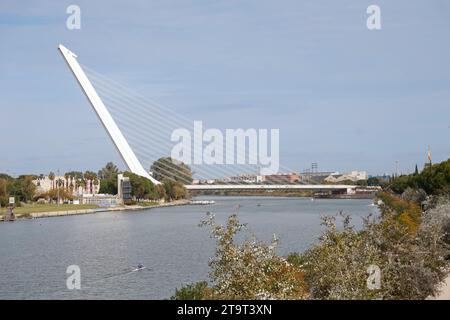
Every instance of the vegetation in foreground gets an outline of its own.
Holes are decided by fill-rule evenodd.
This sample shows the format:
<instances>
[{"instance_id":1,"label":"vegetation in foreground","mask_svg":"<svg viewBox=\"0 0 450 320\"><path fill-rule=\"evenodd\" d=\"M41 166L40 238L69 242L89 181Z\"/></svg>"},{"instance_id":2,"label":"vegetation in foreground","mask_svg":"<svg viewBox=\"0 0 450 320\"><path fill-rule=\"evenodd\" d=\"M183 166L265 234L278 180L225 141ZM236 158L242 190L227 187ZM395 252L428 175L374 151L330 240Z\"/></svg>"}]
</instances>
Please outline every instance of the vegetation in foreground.
<instances>
[{"instance_id":1,"label":"vegetation in foreground","mask_svg":"<svg viewBox=\"0 0 450 320\"><path fill-rule=\"evenodd\" d=\"M381 214L378 218L369 217L365 220L363 229L357 232L352 225L349 217L340 214L336 217L326 217L322 219L325 230L318 243L304 253L292 253L286 258L276 254L277 240L269 244L259 241L253 235L240 243L235 237L246 227L240 224L236 215L232 215L224 226L218 225L211 214L201 225L211 226L211 235L217 242L215 257L209 262L211 269L209 283L204 281L188 285L176 290L172 299L423 299L437 294L439 285L446 275L447 259L450 252L450 199L440 199L434 206L422 214L420 220L416 220L415 206L400 213L385 204L381 205ZM380 270L380 287L368 286L369 273ZM342 219L342 226L338 226L337 219Z\"/></svg>"},{"instance_id":2,"label":"vegetation in foreground","mask_svg":"<svg viewBox=\"0 0 450 320\"><path fill-rule=\"evenodd\" d=\"M450 200L446 198L438 198L423 214L416 203L401 199L388 193L379 195L384 201L380 203L381 215L377 217L366 217L362 230L355 230L349 217L341 214L335 217L323 217L325 229L318 243L304 253L292 253L286 258L276 255L277 239L269 244L259 241L252 235L239 243L236 236L247 228L240 224L236 215L230 216L225 226L218 225L211 214L201 224L211 228L211 235L217 242L216 253L210 264L211 269L209 282L204 281L188 285L176 290L172 299L423 299L437 294L439 285L446 275L447 261L450 251ZM370 275L380 270L380 286ZM374 280L376 284L368 285L370 278ZM342 220L342 226L338 225L337 220Z\"/></svg>"},{"instance_id":3,"label":"vegetation in foreground","mask_svg":"<svg viewBox=\"0 0 450 320\"><path fill-rule=\"evenodd\" d=\"M326 229L318 244L303 254L293 254L287 259L295 264L305 272L305 279L310 287L311 296L316 299L424 299L437 293L438 285L446 275L445 268L447 264L444 258L449 254L449 243L445 241L448 231L443 228L443 220L448 219L441 216L438 220L434 215L432 210L428 210L423 216L423 220L413 229L410 224L415 224L413 219L414 211L404 211L400 213L387 206L381 205L381 216L374 218L366 218L362 231L355 231L351 225L348 217L344 217L342 230L337 229L334 218L326 218L324 222ZM374 267L379 270L380 280L379 287L368 286L368 273L375 271ZM447 200L438 206L449 212L450 204Z\"/></svg>"},{"instance_id":4,"label":"vegetation in foreground","mask_svg":"<svg viewBox=\"0 0 450 320\"><path fill-rule=\"evenodd\" d=\"M236 215L232 215L224 226L217 225L212 215L201 224L212 227L211 236L217 240L216 254L210 265L211 269L209 282L204 281L187 285L176 290L172 299L425 299L438 293L439 286L447 275L450 257L450 159L439 164L425 167L423 171L393 179L377 196L380 213L378 217L366 217L362 230L355 230L349 217L341 213L333 217L323 217L324 231L317 244L304 253L290 253L286 259L276 254L277 241L266 245L253 237L237 243L236 236L243 228Z\"/></svg>"},{"instance_id":5,"label":"vegetation in foreground","mask_svg":"<svg viewBox=\"0 0 450 320\"><path fill-rule=\"evenodd\" d=\"M209 215L201 222L201 226L209 226L211 230L211 237L215 239L217 244L215 255L209 264L211 268L210 277L212 287L206 281L188 285L176 291L172 299L305 299L308 295L301 270L276 253L278 242L276 238L269 244L260 241L248 231L245 225L241 224L236 215L229 216L225 227L217 224L213 215ZM242 242L237 241L236 236L241 232L245 232L246 240Z\"/></svg>"}]
</instances>

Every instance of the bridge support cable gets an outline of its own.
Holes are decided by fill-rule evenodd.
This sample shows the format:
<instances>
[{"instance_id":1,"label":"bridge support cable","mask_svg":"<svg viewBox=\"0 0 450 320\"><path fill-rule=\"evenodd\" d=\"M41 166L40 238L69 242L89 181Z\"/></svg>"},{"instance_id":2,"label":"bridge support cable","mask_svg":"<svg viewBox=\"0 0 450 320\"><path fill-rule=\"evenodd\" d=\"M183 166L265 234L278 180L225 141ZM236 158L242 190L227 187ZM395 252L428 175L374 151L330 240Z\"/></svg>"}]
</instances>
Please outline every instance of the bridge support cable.
<instances>
[{"instance_id":1,"label":"bridge support cable","mask_svg":"<svg viewBox=\"0 0 450 320\"><path fill-rule=\"evenodd\" d=\"M165 157L170 155L173 144L170 138L173 130L180 128L192 128L194 121L166 107L151 100L115 81L85 66L78 63L76 55L60 44L59 49L76 78L130 171L137 174L148 178L158 185L158 183L144 168L136 155L141 159L145 159L144 165L149 169L151 162L161 157ZM246 164L228 165L218 164L212 165L202 164L204 165L194 164L192 168L197 178L207 179L221 177L225 177L242 172L251 172L257 174L258 165ZM175 176L182 177L186 173L173 167L161 167L157 170L173 177L175 169ZM235 156L241 156L245 158L247 152L245 146L237 145L235 149ZM296 171L280 165L280 169L289 172Z\"/></svg>"}]
</instances>

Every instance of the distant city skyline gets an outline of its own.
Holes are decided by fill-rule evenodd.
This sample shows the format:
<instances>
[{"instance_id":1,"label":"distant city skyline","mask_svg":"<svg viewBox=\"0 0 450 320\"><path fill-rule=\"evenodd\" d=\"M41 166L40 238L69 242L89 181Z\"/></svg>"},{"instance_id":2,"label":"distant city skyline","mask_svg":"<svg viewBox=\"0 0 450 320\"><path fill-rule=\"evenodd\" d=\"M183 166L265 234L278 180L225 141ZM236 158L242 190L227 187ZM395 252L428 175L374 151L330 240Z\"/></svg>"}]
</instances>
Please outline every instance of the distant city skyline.
<instances>
[{"instance_id":1,"label":"distant city skyline","mask_svg":"<svg viewBox=\"0 0 450 320\"><path fill-rule=\"evenodd\" d=\"M363 169L371 175L413 172L416 164L420 169L427 160L428 144L434 164L450 157L450 63L449 59L450 4L445 1L375 1L381 7L382 29L369 31L366 26L366 9L373 1L360 1L356 4L349 1L213 1L206 3L196 0L169 3L165 1L98 2L78 1L82 16L81 30L67 30L66 24L68 1L31 1L27 4L6 0L0 4L1 94L0 101L0 171L12 175L77 170L98 170L111 160L124 170L123 162L57 51L57 45L62 42L79 55L80 62L193 120L201 120L210 128L280 128L280 164L301 173L315 161L320 170L346 172ZM140 159L147 169L149 159Z\"/></svg>"}]
</instances>

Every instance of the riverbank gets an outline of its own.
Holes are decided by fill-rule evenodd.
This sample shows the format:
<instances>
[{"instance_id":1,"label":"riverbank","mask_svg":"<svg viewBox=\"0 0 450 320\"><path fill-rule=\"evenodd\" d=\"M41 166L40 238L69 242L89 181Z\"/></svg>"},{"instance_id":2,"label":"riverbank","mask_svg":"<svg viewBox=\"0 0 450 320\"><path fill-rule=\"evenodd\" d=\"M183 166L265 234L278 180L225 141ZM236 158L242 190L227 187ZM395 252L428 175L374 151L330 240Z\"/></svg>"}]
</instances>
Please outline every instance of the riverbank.
<instances>
[{"instance_id":1,"label":"riverbank","mask_svg":"<svg viewBox=\"0 0 450 320\"><path fill-rule=\"evenodd\" d=\"M326 199L374 199L376 195L376 192L355 193L351 194L341 194L319 193L312 191L301 191L259 190L254 190L250 191L190 191L193 196L234 196L257 197L282 197L303 198Z\"/></svg>"},{"instance_id":2,"label":"riverbank","mask_svg":"<svg viewBox=\"0 0 450 320\"><path fill-rule=\"evenodd\" d=\"M51 208L55 210L51 210L45 211L44 207L37 205L33 211L33 207L27 207L27 210L17 210L20 212L15 212L15 220L35 219L40 218L54 217L76 215L91 214L101 212L131 211L143 210L153 208L169 207L173 206L190 205L199 205L191 200L185 199L177 200L171 202L159 203L145 203L133 205L127 205L110 207L88 206L78 205L81 208L73 209L72 208L78 206L74 204L70 209L62 210L56 206ZM0 217L0 221L5 221L5 213ZM64 204L60 207L63 208Z\"/></svg>"}]
</instances>

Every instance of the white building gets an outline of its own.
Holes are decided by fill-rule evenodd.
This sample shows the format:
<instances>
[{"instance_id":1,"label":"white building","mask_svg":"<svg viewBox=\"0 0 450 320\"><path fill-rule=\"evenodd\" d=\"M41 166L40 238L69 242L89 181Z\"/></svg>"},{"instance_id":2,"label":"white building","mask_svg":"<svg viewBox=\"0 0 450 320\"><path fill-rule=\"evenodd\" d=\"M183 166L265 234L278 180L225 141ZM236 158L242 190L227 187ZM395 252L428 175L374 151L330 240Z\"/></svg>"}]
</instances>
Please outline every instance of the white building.
<instances>
[{"instance_id":1,"label":"white building","mask_svg":"<svg viewBox=\"0 0 450 320\"><path fill-rule=\"evenodd\" d=\"M225 182L244 183L260 183L264 181L264 176L253 174L241 174L239 175L225 178L224 180Z\"/></svg>"},{"instance_id":2,"label":"white building","mask_svg":"<svg viewBox=\"0 0 450 320\"><path fill-rule=\"evenodd\" d=\"M63 176L55 176L54 179L50 179L47 175L43 177L39 177L33 181L37 188L36 192L39 194L45 193L51 190L59 188L62 189L71 190L74 196L81 196L84 194L97 194L100 188L100 184L98 180L97 181L91 180L82 180L71 177L66 178Z\"/></svg>"},{"instance_id":3,"label":"white building","mask_svg":"<svg viewBox=\"0 0 450 320\"><path fill-rule=\"evenodd\" d=\"M323 180L326 182L333 183L345 181L352 181L354 182L362 180L367 180L368 176L366 171L351 171L350 173L338 174L332 174Z\"/></svg>"},{"instance_id":4,"label":"white building","mask_svg":"<svg viewBox=\"0 0 450 320\"><path fill-rule=\"evenodd\" d=\"M123 204L123 202L121 198L107 194L83 194L78 201L77 199L76 201L79 203L75 203L74 199L74 204L82 204L96 205L105 207L112 206L117 206Z\"/></svg>"}]
</instances>

